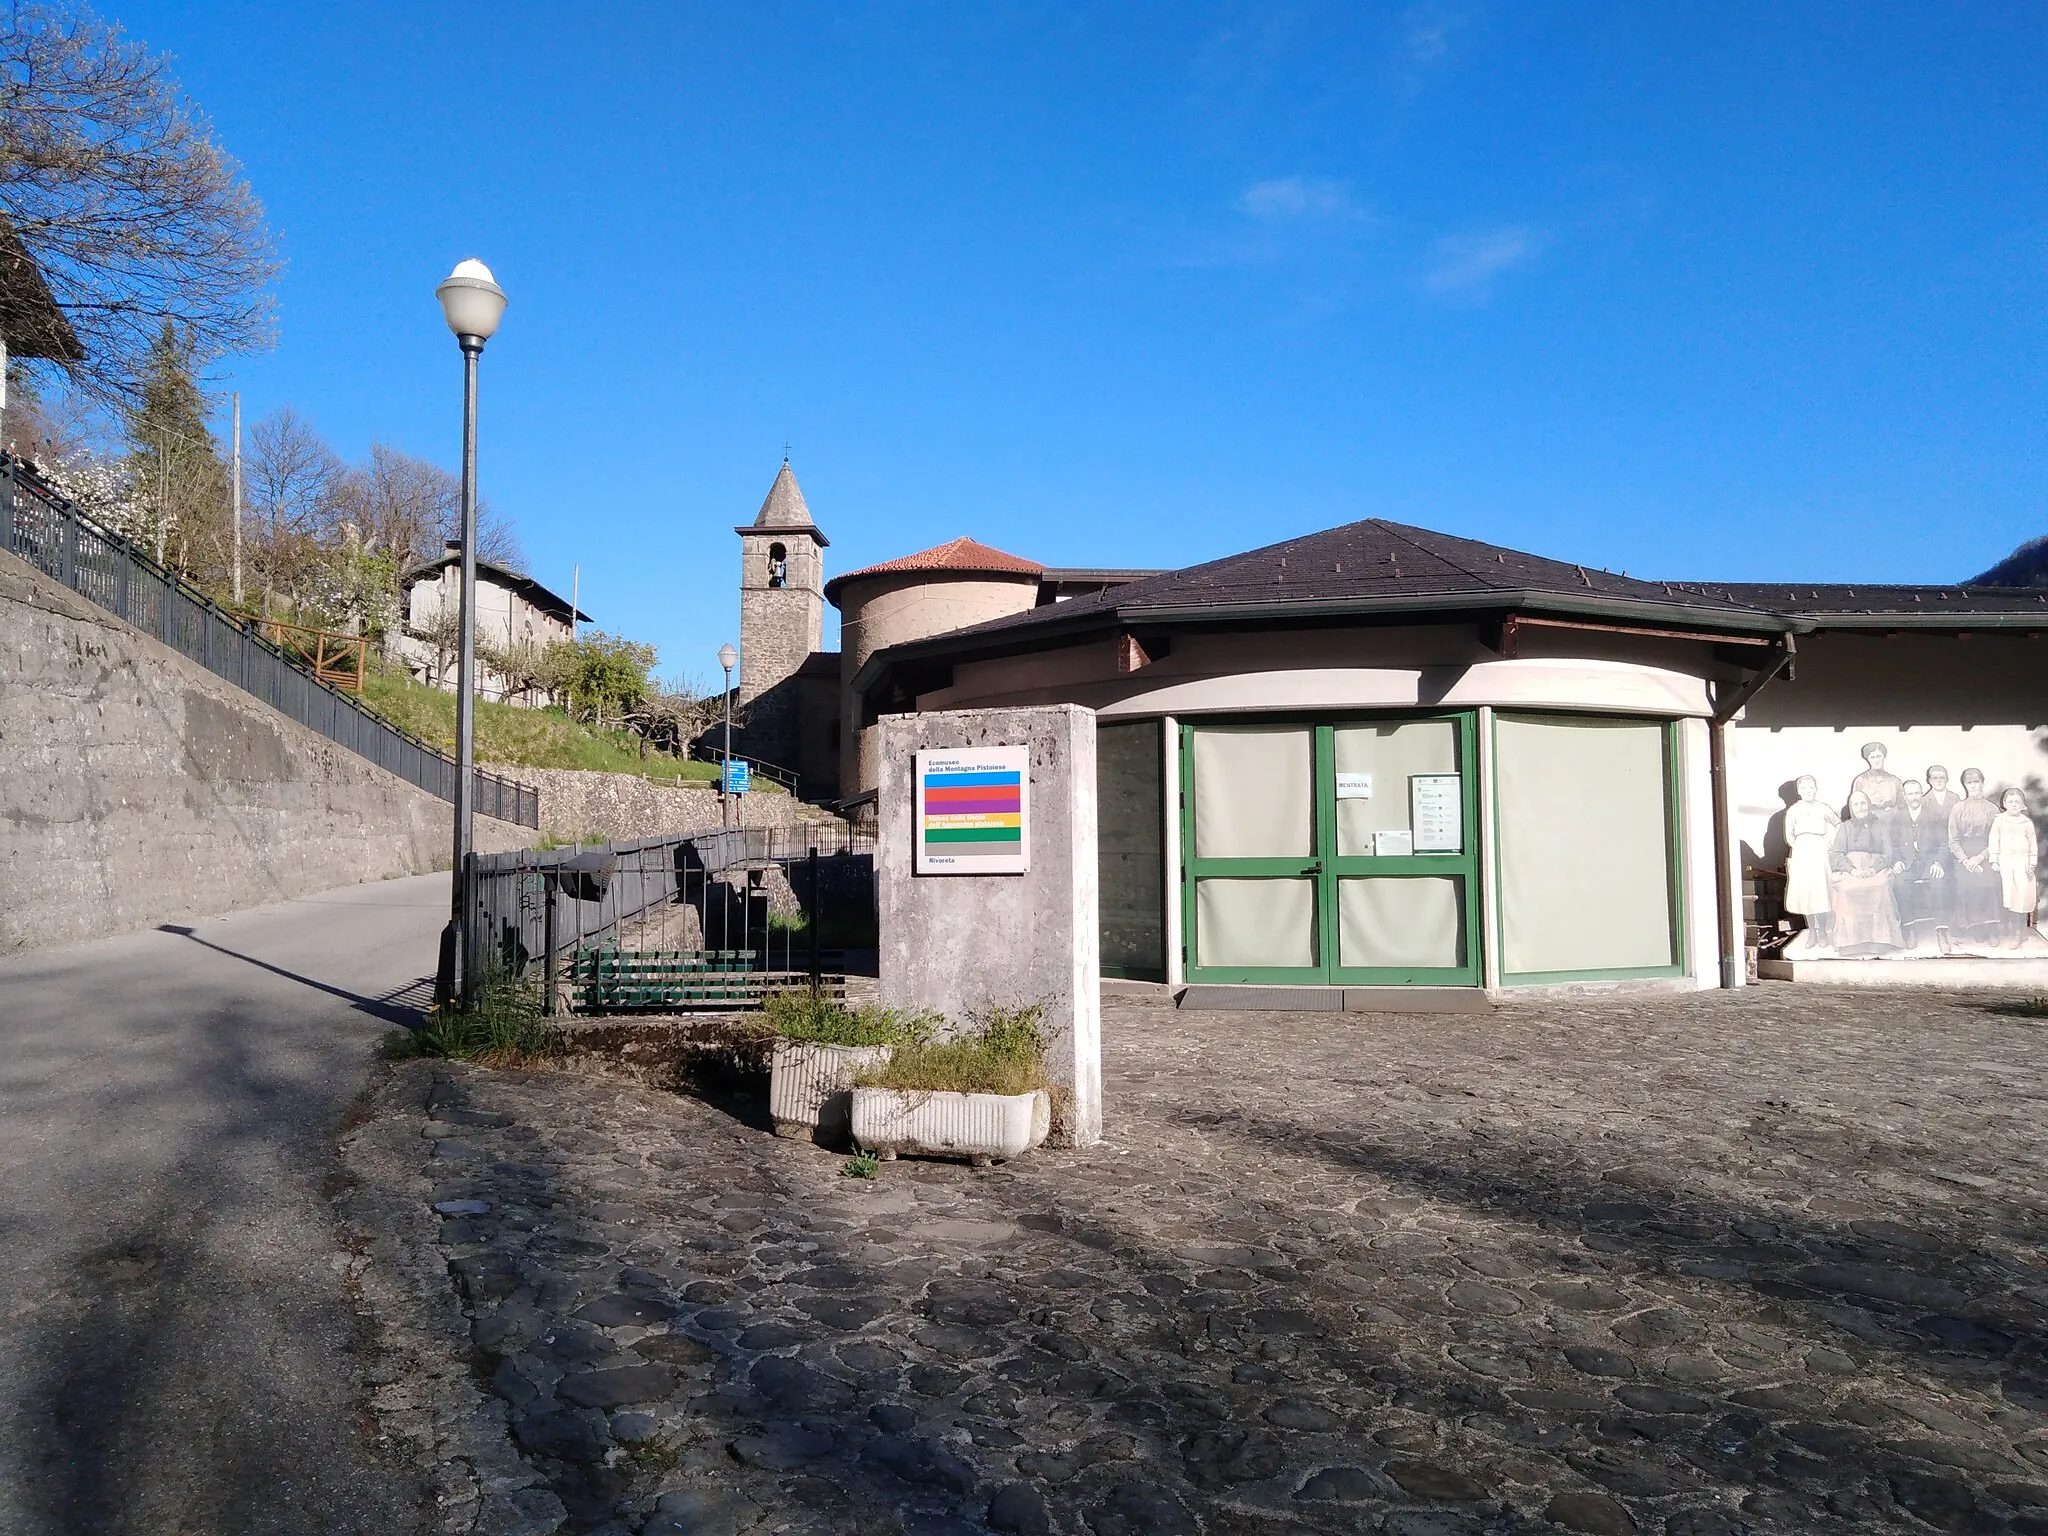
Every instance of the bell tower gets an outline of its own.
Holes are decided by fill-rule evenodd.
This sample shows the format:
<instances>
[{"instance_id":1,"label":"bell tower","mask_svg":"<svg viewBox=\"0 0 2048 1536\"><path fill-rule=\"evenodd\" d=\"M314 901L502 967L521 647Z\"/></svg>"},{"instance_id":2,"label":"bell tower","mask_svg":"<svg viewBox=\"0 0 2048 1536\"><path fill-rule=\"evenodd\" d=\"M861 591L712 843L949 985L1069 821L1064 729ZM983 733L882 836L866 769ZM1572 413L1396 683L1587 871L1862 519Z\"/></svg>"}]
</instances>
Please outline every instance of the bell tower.
<instances>
[{"instance_id":1,"label":"bell tower","mask_svg":"<svg viewBox=\"0 0 2048 1536\"><path fill-rule=\"evenodd\" d=\"M748 705L796 674L808 657L822 648L824 601L823 551L830 541L815 525L786 457L753 523L735 528L742 541L740 659L737 704ZM780 735L776 724L755 714L766 735Z\"/></svg>"}]
</instances>

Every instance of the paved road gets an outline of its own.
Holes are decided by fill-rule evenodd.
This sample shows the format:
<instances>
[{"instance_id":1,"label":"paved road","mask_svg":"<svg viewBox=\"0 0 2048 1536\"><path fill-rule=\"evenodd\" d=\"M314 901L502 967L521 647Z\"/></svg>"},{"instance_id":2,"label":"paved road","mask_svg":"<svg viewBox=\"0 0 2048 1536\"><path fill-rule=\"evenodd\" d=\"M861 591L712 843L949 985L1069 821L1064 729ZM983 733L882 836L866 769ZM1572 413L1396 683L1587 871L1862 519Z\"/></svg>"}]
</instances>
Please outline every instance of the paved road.
<instances>
[{"instance_id":1,"label":"paved road","mask_svg":"<svg viewBox=\"0 0 2048 1536\"><path fill-rule=\"evenodd\" d=\"M378 1456L363 1404L363 1344L328 1199L335 1125L364 1084L375 1040L418 994L407 987L430 971L448 895L445 875L345 889L190 925L0 959L0 1529L9 1532L408 1532L420 1524L414 1479Z\"/></svg>"},{"instance_id":2,"label":"paved road","mask_svg":"<svg viewBox=\"0 0 2048 1536\"><path fill-rule=\"evenodd\" d=\"M994 1531L1041 1536L1868 1536L1875 1530L2048 1536L2048 1023L2006 997L1778 986L1667 997L1530 996L1488 1015L1184 1013L1113 998L1103 1009L1107 1143L1081 1152L1045 1150L992 1170L903 1159L870 1180L842 1178L843 1159L711 1104L616 1080L455 1068L407 1071L383 1092L385 1145L411 1150L410 1175L486 1208L442 1224L438 1245L472 1300L474 1345L522 1452L578 1521L647 1517L640 1535ZM367 1191L381 1174L350 1150Z\"/></svg>"}]
</instances>

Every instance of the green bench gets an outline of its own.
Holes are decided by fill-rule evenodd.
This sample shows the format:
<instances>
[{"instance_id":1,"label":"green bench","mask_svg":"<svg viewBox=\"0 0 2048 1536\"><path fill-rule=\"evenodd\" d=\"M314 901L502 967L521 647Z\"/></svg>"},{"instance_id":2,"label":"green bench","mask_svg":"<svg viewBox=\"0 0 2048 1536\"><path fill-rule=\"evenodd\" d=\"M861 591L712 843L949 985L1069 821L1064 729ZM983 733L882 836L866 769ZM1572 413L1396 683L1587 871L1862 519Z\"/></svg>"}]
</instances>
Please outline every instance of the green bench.
<instances>
[{"instance_id":1,"label":"green bench","mask_svg":"<svg viewBox=\"0 0 2048 1536\"><path fill-rule=\"evenodd\" d=\"M754 968L759 957L755 950L685 951L651 951L592 948L578 951L571 970L571 984L578 1009L587 1012L638 1012L675 1009L758 1007L765 993L809 987L811 979L807 971L768 971ZM843 974L821 977L821 986L831 996L842 997L846 988Z\"/></svg>"}]
</instances>

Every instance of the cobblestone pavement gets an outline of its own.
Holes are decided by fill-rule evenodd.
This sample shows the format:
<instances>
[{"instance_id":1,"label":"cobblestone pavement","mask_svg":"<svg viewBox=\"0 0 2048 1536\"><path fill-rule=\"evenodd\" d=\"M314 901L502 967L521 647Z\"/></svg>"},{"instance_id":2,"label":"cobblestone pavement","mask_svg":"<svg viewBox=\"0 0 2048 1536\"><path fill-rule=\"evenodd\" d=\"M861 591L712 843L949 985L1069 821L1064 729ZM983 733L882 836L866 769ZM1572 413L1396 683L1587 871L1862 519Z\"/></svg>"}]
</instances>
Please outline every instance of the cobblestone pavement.
<instances>
[{"instance_id":1,"label":"cobblestone pavement","mask_svg":"<svg viewBox=\"0 0 2048 1536\"><path fill-rule=\"evenodd\" d=\"M351 1161L391 1202L478 1201L429 1235L457 1281L474 1352L476 1488L443 1493L451 1526L527 1531L936 1533L1461 1532L2048 1531L2048 1275L2042 1020L1991 1000L1774 987L1733 994L1519 1001L1487 1017L1198 1013L1113 1001L1105 1014L1108 1143L1085 1151L1043 1151L993 1171L905 1160L859 1182L828 1151L773 1139L747 1112L614 1081L440 1067L395 1072Z\"/></svg>"}]
</instances>

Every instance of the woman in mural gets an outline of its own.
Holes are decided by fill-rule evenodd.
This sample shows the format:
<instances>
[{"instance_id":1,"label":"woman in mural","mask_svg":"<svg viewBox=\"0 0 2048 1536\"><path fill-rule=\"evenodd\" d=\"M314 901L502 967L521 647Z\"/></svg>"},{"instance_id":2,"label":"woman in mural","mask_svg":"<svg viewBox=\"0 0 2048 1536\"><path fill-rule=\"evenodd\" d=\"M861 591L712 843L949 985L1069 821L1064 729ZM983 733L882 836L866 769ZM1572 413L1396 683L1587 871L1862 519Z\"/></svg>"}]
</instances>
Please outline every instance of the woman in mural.
<instances>
[{"instance_id":1,"label":"woman in mural","mask_svg":"<svg viewBox=\"0 0 2048 1536\"><path fill-rule=\"evenodd\" d=\"M1901 794L1901 780L1886 770L1887 750L1881 742L1869 742L1859 750L1867 768L1852 780L1851 793L1862 792L1868 796L1872 811L1882 819L1894 809Z\"/></svg>"},{"instance_id":2,"label":"woman in mural","mask_svg":"<svg viewBox=\"0 0 2048 1536\"><path fill-rule=\"evenodd\" d=\"M2021 789L2008 787L2000 798L2002 809L1991 824L1987 842L1987 862L2000 881L2007 948L2020 948L2032 925L2037 903L2036 875L2039 859L2038 838Z\"/></svg>"},{"instance_id":3,"label":"woman in mural","mask_svg":"<svg viewBox=\"0 0 2048 1536\"><path fill-rule=\"evenodd\" d=\"M1989 843L1992 824L1999 818L1999 808L1984 796L1985 775L1975 767L1963 770L1961 781L1966 796L1950 811L1949 840L1954 863L1955 934L1972 943L1995 942L2006 926L2000 875L1990 864Z\"/></svg>"},{"instance_id":4,"label":"woman in mural","mask_svg":"<svg viewBox=\"0 0 2048 1536\"><path fill-rule=\"evenodd\" d=\"M1832 944L1832 897L1829 880L1832 842L1840 820L1832 808L1817 801L1817 781L1810 775L1802 775L1796 782L1797 800L1786 810L1784 829L1789 848L1786 870L1785 909L1804 917L1815 945L1826 947Z\"/></svg>"},{"instance_id":5,"label":"woman in mural","mask_svg":"<svg viewBox=\"0 0 2048 1536\"><path fill-rule=\"evenodd\" d=\"M1905 946L1891 881L1905 866L1895 856L1887 822L1874 814L1870 795L1859 789L1850 794L1850 818L1838 825L1831 848L1832 940L1837 951L1867 955L1892 952Z\"/></svg>"}]
</instances>

